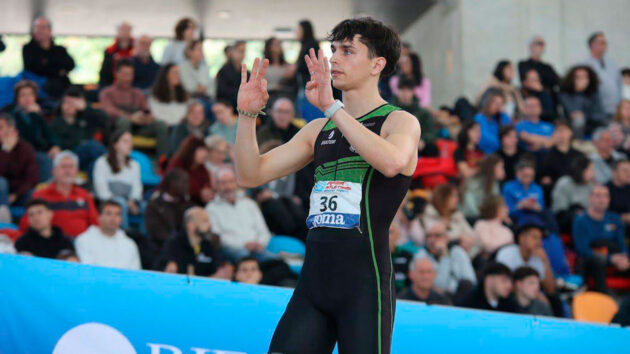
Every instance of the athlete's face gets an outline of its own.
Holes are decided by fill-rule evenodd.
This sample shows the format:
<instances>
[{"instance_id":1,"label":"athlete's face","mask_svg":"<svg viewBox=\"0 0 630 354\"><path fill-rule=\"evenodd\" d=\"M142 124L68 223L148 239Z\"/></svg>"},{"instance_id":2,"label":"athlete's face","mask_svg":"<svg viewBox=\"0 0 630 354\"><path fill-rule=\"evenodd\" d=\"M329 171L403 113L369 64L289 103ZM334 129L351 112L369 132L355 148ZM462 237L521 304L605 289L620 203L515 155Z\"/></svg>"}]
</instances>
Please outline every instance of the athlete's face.
<instances>
[{"instance_id":1,"label":"athlete's face","mask_svg":"<svg viewBox=\"0 0 630 354\"><path fill-rule=\"evenodd\" d=\"M350 90L362 85L369 80L378 80L381 71L385 68L386 62L385 58L381 57L371 57L367 46L360 41L361 35L355 35L353 40L335 41L331 44L332 54L330 61L332 78L334 87L341 90Z\"/></svg>"}]
</instances>

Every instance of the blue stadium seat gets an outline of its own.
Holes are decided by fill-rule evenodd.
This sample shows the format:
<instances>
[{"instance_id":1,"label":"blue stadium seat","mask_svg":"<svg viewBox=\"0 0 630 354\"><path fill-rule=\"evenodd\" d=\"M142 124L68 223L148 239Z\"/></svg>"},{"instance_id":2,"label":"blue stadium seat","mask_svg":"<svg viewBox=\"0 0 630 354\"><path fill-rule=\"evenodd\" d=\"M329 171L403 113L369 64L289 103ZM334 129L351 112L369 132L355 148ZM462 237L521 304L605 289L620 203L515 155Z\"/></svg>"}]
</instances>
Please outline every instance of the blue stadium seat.
<instances>
[{"instance_id":1,"label":"blue stadium seat","mask_svg":"<svg viewBox=\"0 0 630 354\"><path fill-rule=\"evenodd\" d=\"M18 226L14 224L10 223L0 223L0 230L8 229L9 230L18 230Z\"/></svg>"},{"instance_id":2,"label":"blue stadium seat","mask_svg":"<svg viewBox=\"0 0 630 354\"><path fill-rule=\"evenodd\" d=\"M304 256L305 254L305 247L304 243L295 238L287 236L277 235L272 236L268 245L267 250L273 253L278 254L282 252L284 253L293 254ZM291 270L293 272L296 274L300 273L302 267L303 261L298 261L294 262L290 261L288 263Z\"/></svg>"},{"instance_id":3,"label":"blue stadium seat","mask_svg":"<svg viewBox=\"0 0 630 354\"><path fill-rule=\"evenodd\" d=\"M140 166L141 178L143 185L151 187L156 186L161 183L161 177L154 172L152 163L148 156L140 151L135 150L131 152L131 158L138 162Z\"/></svg>"}]
</instances>

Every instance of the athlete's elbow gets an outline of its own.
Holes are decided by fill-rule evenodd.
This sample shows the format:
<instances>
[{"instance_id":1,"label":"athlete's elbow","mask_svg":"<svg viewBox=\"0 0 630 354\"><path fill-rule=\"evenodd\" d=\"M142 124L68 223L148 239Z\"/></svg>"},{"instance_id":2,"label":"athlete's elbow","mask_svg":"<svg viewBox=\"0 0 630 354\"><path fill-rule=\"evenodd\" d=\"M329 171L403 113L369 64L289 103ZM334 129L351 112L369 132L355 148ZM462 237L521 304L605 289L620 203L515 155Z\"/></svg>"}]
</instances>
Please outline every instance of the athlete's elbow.
<instances>
[{"instance_id":1,"label":"athlete's elbow","mask_svg":"<svg viewBox=\"0 0 630 354\"><path fill-rule=\"evenodd\" d=\"M239 186L243 188L253 188L257 187L262 183L260 183L254 178L247 176L243 173L239 173L237 172L235 178L236 176L236 181L238 185Z\"/></svg>"},{"instance_id":2,"label":"athlete's elbow","mask_svg":"<svg viewBox=\"0 0 630 354\"><path fill-rule=\"evenodd\" d=\"M392 158L383 168L381 172L385 177L392 178L403 172L405 165L405 164L393 158Z\"/></svg>"}]
</instances>

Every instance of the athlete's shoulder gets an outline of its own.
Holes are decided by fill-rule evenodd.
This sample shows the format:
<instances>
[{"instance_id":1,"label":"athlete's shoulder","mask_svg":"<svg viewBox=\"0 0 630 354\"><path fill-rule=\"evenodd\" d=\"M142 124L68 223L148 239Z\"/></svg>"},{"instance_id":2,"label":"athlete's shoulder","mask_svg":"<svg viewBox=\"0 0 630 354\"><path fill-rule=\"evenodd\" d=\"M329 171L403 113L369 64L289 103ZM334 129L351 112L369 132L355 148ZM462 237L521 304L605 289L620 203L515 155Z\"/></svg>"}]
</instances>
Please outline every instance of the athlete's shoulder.
<instances>
[{"instance_id":1,"label":"athlete's shoulder","mask_svg":"<svg viewBox=\"0 0 630 354\"><path fill-rule=\"evenodd\" d=\"M383 128L387 130L392 130L406 132L410 134L414 134L415 132L420 130L420 125L418 120L415 116L408 112L401 109L398 109L391 112L387 117L384 123Z\"/></svg>"}]
</instances>

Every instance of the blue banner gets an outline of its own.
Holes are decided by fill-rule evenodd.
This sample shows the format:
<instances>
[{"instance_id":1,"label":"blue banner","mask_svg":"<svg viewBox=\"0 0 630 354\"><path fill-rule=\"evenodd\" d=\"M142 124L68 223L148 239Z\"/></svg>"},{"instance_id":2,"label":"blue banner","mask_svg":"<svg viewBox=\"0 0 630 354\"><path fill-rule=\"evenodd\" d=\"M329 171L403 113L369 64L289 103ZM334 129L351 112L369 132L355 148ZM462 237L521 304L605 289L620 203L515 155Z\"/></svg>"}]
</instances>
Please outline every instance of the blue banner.
<instances>
[{"instance_id":1,"label":"blue banner","mask_svg":"<svg viewBox=\"0 0 630 354\"><path fill-rule=\"evenodd\" d=\"M279 288L238 284L202 278L143 271L125 271L22 256L0 255L0 353L91 353L204 354L265 353L276 324L290 298L291 290ZM630 330L609 326L579 323L573 321L503 314L398 301L392 353L541 353L630 353Z\"/></svg>"}]
</instances>

